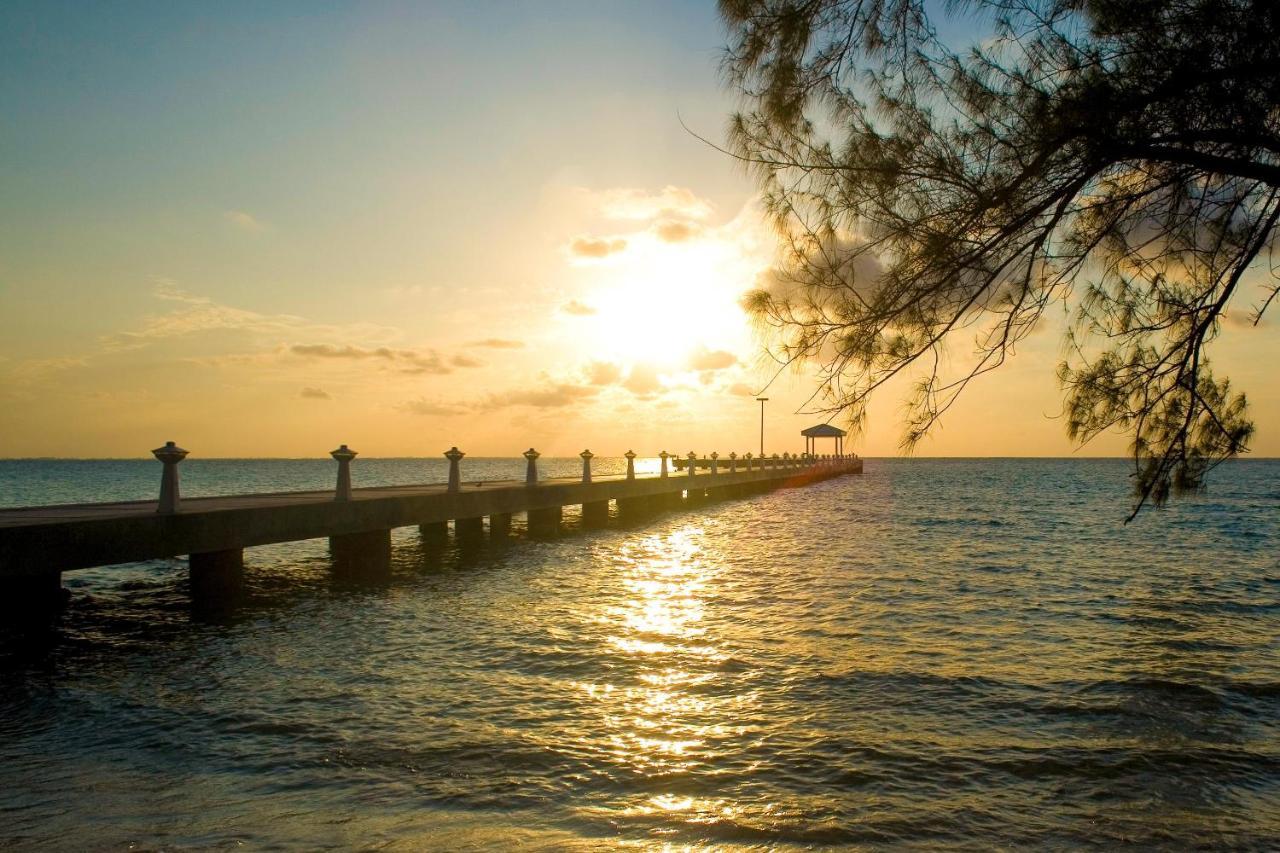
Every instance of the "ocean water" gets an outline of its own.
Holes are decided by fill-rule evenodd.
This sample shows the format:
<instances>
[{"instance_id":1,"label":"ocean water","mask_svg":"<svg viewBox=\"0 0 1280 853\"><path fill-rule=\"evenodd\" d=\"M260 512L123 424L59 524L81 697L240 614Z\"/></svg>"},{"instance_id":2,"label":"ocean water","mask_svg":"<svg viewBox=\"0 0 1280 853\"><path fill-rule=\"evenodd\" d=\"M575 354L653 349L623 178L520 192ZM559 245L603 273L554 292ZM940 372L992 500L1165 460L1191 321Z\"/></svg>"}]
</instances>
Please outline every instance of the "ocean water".
<instances>
[{"instance_id":1,"label":"ocean water","mask_svg":"<svg viewBox=\"0 0 1280 853\"><path fill-rule=\"evenodd\" d=\"M393 578L377 586L338 584L321 541L250 549L248 601L216 617L189 608L181 559L65 574L73 600L55 625L0 641L0 848L31 849L825 849L1278 849L1280 834L1280 462L1243 460L1216 471L1208 493L1125 525L1127 465L1107 460L867 460L865 475L662 515L648 522L471 554L424 555L414 530L396 532ZM156 462L0 462L0 504L153 496ZM326 461L191 461L183 469L188 494L329 486L334 466ZM359 459L357 482L420 482L438 461ZM465 473L520 476L523 460L465 460Z\"/></svg>"}]
</instances>

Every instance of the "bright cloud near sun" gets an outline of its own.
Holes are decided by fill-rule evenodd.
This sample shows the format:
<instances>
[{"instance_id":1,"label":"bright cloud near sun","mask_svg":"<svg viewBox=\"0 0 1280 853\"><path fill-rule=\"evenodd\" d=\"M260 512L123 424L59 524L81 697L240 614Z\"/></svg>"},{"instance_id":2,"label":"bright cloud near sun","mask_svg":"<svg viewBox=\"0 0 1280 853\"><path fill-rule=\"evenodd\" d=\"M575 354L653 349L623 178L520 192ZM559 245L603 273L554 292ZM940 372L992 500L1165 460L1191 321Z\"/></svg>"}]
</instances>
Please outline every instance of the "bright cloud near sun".
<instances>
[{"instance_id":1,"label":"bright cloud near sun","mask_svg":"<svg viewBox=\"0 0 1280 853\"><path fill-rule=\"evenodd\" d=\"M754 206L747 206L733 219L719 227L707 224L713 208L689 189L667 187L651 195L635 190L610 190L600 193L600 213L620 227L614 232L590 238L578 236L570 243L569 262L578 274L571 304L592 307L589 317L562 317L560 321L600 360L628 364L645 363L671 379L689 370L690 357L697 352L728 352L744 362L753 345L750 326L739 302L771 257L765 242L759 239L762 226Z\"/></svg>"}]
</instances>

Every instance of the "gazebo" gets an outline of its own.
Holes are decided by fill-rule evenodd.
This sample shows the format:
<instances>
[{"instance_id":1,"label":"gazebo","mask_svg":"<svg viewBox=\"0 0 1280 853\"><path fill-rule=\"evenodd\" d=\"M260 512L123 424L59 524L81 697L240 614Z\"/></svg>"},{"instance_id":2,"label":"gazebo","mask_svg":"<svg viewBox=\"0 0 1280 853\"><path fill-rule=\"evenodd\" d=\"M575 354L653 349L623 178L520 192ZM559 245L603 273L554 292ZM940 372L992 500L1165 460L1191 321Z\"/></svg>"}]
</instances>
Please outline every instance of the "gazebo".
<instances>
[{"instance_id":1,"label":"gazebo","mask_svg":"<svg viewBox=\"0 0 1280 853\"><path fill-rule=\"evenodd\" d=\"M800 431L806 440L806 454L813 454L816 449L816 439L821 438L832 438L835 442L835 454L842 455L843 438L848 434L843 430L829 424L819 424Z\"/></svg>"}]
</instances>

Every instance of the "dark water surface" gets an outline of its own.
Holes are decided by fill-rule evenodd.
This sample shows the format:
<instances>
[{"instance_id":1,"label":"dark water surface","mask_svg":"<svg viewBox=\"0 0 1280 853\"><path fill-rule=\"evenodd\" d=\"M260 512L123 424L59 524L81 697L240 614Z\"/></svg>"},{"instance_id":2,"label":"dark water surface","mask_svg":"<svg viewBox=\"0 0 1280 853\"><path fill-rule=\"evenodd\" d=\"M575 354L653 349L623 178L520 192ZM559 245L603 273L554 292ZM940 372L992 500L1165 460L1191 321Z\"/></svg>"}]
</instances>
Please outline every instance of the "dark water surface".
<instances>
[{"instance_id":1,"label":"dark water surface","mask_svg":"<svg viewBox=\"0 0 1280 853\"><path fill-rule=\"evenodd\" d=\"M494 554L424 558L415 530L397 531L394 579L379 587L345 587L333 581L323 541L250 549L250 601L221 618L191 612L182 560L65 574L73 602L53 630L0 645L0 849L245 848L511 849L880 847L951 848L1273 848L1280 838L1280 462L1240 462L1216 471L1210 493L1125 526L1125 463L1082 460L868 460L865 475L664 516L639 528L575 533L554 543L521 542ZM0 462L0 504L152 496L156 463ZM330 485L332 463L208 461L184 471L184 486L205 493ZM424 480L422 460L384 460L383 479Z\"/></svg>"}]
</instances>

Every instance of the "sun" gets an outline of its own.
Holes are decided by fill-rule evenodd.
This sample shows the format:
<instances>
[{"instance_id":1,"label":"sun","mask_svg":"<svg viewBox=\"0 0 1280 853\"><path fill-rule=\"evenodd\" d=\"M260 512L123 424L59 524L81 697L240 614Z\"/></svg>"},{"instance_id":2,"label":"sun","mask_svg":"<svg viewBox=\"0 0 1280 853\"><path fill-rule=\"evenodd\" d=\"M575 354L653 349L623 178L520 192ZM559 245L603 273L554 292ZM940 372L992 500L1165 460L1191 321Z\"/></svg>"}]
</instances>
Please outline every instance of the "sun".
<instances>
[{"instance_id":1,"label":"sun","mask_svg":"<svg viewBox=\"0 0 1280 853\"><path fill-rule=\"evenodd\" d=\"M588 319L590 348L600 360L645 364L672 369L682 368L693 352L703 349L744 353L751 344L751 328L740 304L741 297L751 286L758 271L758 262L746 256L739 247L729 241L710 238L670 244L649 236L633 243L613 263L599 266L587 297L596 313Z\"/></svg>"}]
</instances>

